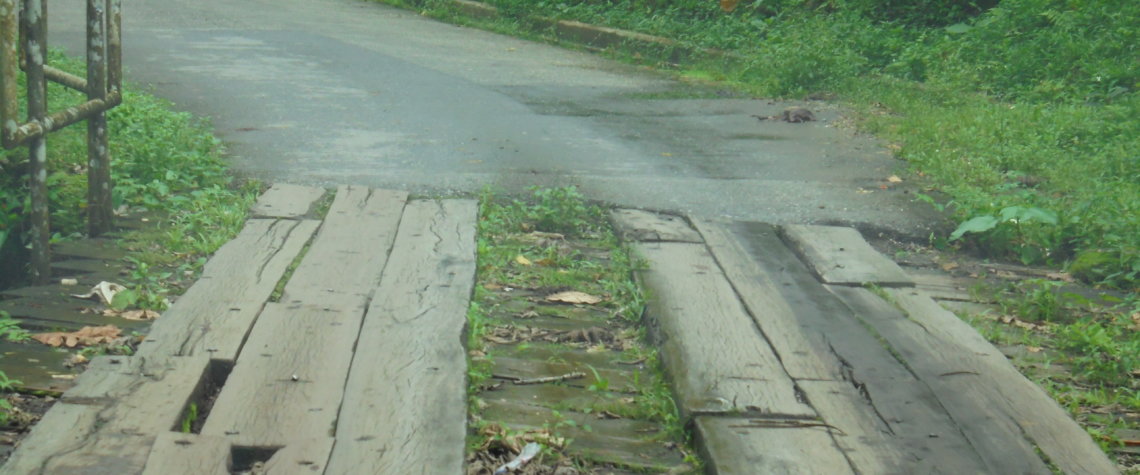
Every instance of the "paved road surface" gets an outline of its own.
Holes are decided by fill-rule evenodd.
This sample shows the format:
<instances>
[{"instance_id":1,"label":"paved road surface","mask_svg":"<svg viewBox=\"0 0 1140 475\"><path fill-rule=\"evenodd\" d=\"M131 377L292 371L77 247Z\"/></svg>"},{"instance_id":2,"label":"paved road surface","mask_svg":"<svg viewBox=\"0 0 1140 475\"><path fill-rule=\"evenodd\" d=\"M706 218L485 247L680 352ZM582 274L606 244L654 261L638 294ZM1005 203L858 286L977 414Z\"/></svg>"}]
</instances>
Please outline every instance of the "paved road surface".
<instances>
[{"instance_id":1,"label":"paved road surface","mask_svg":"<svg viewBox=\"0 0 1140 475\"><path fill-rule=\"evenodd\" d=\"M702 216L782 222L834 222L869 225L925 238L930 211L912 201L902 186L886 192L878 187L903 166L870 140L832 127L836 112L823 109L820 122L803 125L756 121L750 115L776 113L783 105L750 99L651 99L684 86L657 74L582 53L435 22L406 11L354 0L135 0L124 5L124 46L128 80L145 85L189 111L211 117L234 157L237 171L269 181L319 185L358 184L433 194L475 191L489 184L516 191L531 185L578 185L587 196L627 206L680 211ZM51 1L51 43L78 53L82 44L82 1Z\"/></svg>"}]
</instances>

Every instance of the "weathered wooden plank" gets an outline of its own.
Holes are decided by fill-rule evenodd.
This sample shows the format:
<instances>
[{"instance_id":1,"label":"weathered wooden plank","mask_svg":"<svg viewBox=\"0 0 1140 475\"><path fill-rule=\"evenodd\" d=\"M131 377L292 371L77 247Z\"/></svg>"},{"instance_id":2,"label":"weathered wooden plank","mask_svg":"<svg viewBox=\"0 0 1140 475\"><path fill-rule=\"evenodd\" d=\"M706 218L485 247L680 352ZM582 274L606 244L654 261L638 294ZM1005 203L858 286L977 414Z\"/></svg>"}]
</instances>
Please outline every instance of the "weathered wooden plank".
<instances>
[{"instance_id":1,"label":"weathered wooden plank","mask_svg":"<svg viewBox=\"0 0 1140 475\"><path fill-rule=\"evenodd\" d=\"M928 348L938 358L927 358L931 371L924 380L946 382L946 389L959 388L967 395L975 396L974 405L995 409L1016 426L1017 431L1043 452L1048 459L1065 473L1076 474L1115 473L1115 467L1084 430L1041 388L1023 376L998 349L988 342L970 326L921 292L910 289L887 289L887 294L908 314L910 343ZM904 352L903 343L890 342Z\"/></svg>"},{"instance_id":2,"label":"weathered wooden plank","mask_svg":"<svg viewBox=\"0 0 1140 475\"><path fill-rule=\"evenodd\" d=\"M758 420L733 417L701 416L694 419L695 432L711 473L736 474L851 474L855 473L841 451L836 446L826 427L779 427L780 420L762 419ZM809 424L812 421L794 420L790 423Z\"/></svg>"},{"instance_id":3,"label":"weathered wooden plank","mask_svg":"<svg viewBox=\"0 0 1140 475\"><path fill-rule=\"evenodd\" d=\"M334 474L338 472L322 472L326 466L335 441L333 437L322 437L295 441L277 451L264 465L264 473L271 475L309 474L324 473Z\"/></svg>"},{"instance_id":4,"label":"weathered wooden plank","mask_svg":"<svg viewBox=\"0 0 1140 475\"><path fill-rule=\"evenodd\" d=\"M390 260L362 328L336 431L336 443L327 473L457 473L463 472L466 408L466 355L461 341L475 275L475 230L478 204L467 200L415 201L408 205Z\"/></svg>"},{"instance_id":5,"label":"weathered wooden plank","mask_svg":"<svg viewBox=\"0 0 1140 475\"><path fill-rule=\"evenodd\" d=\"M815 412L797 399L793 383L770 346L746 311L705 245L684 243L637 244L635 250L649 261L649 269L640 273L651 292L649 310L659 328L663 359L673 379L681 410L687 415L715 412L746 411L793 416L815 416Z\"/></svg>"},{"instance_id":6,"label":"weathered wooden plank","mask_svg":"<svg viewBox=\"0 0 1140 475\"><path fill-rule=\"evenodd\" d=\"M224 438L185 433L167 432L158 435L149 455L146 465L142 473L146 475L229 475L232 458L230 442Z\"/></svg>"},{"instance_id":7,"label":"weathered wooden plank","mask_svg":"<svg viewBox=\"0 0 1140 475\"><path fill-rule=\"evenodd\" d=\"M336 304L267 304L225 385L215 402L202 430L202 434L227 437L235 446L284 446L294 439L332 436L353 351L352 342L356 341L366 302L363 297L346 297Z\"/></svg>"},{"instance_id":8,"label":"weathered wooden plank","mask_svg":"<svg viewBox=\"0 0 1140 475\"><path fill-rule=\"evenodd\" d=\"M270 218L299 219L306 216L315 202L325 194L326 190L322 188L303 186L284 183L278 183L273 185L259 197L257 202L250 211L250 216L254 218Z\"/></svg>"},{"instance_id":9,"label":"weathered wooden plank","mask_svg":"<svg viewBox=\"0 0 1140 475\"><path fill-rule=\"evenodd\" d=\"M625 241L651 241L655 242L664 241L698 243L702 242L701 236L684 221L682 217L634 209L614 209L610 216L620 238Z\"/></svg>"},{"instance_id":10,"label":"weathered wooden plank","mask_svg":"<svg viewBox=\"0 0 1140 475\"><path fill-rule=\"evenodd\" d=\"M910 461L920 474L927 465L952 473L979 473L987 469L930 389L915 378L865 327L850 308L817 281L799 258L781 241L774 226L762 223L736 223L730 227L697 219L695 223L742 299L775 349L786 369L802 388L810 380L836 381L859 389L863 399L888 427L893 445L919 457ZM823 400L831 394L818 394L808 400L818 411L850 403L845 400Z\"/></svg>"},{"instance_id":11,"label":"weathered wooden plank","mask_svg":"<svg viewBox=\"0 0 1140 475\"><path fill-rule=\"evenodd\" d=\"M894 435L890 426L876 412L875 408L850 381L803 381L796 382L809 402L819 413L821 418L832 428L831 433L837 446L841 448L857 473L877 474L934 473L945 468L936 463L939 457L931 457L928 447L903 447L902 441Z\"/></svg>"},{"instance_id":12,"label":"weathered wooden plank","mask_svg":"<svg viewBox=\"0 0 1140 475\"><path fill-rule=\"evenodd\" d=\"M573 440L566 450L571 455L588 455L590 459L614 463L648 473L662 473L683 463L682 454L673 447L654 437L664 430L659 423L634 419L601 419L593 414L586 414L570 410L555 411L546 407L498 399L487 399L481 415L488 421L495 421L514 431L538 430L557 426L558 435Z\"/></svg>"},{"instance_id":13,"label":"weathered wooden plank","mask_svg":"<svg viewBox=\"0 0 1140 475\"><path fill-rule=\"evenodd\" d=\"M794 254L779 240L774 226L758 223L734 231L721 224L699 219L693 221L706 240L708 247L775 350L788 373L795 379L842 380L843 365L831 350L829 335L848 335L852 332L864 342L871 341L849 316L841 302L833 298L819 298L819 294L829 297Z\"/></svg>"},{"instance_id":14,"label":"weathered wooden plank","mask_svg":"<svg viewBox=\"0 0 1140 475\"><path fill-rule=\"evenodd\" d=\"M23 327L32 331L66 331L77 330L85 326L95 326L114 325L124 330L124 334L133 330L142 330L149 327L151 323L147 321L130 320L119 317L104 316L95 309L99 305L93 301L83 301L75 298L73 303L62 303L54 299L48 300L33 298L23 298L0 301L0 310L6 311L14 318L20 321Z\"/></svg>"},{"instance_id":15,"label":"weathered wooden plank","mask_svg":"<svg viewBox=\"0 0 1140 475\"><path fill-rule=\"evenodd\" d=\"M26 473L108 473L121 474L142 472L157 435L171 430L179 423L184 408L198 390L209 362L208 357L144 358L135 356L122 363L125 371L108 371L82 376L73 390L65 394L65 398L48 412L44 419L60 417L59 422L44 425L43 446L26 444L16 451L22 466L39 467ZM65 442L53 442L53 437L63 438ZM30 447L27 454L22 454L26 447ZM88 416L87 410L95 411ZM61 416L53 415L60 410Z\"/></svg>"},{"instance_id":16,"label":"weathered wooden plank","mask_svg":"<svg viewBox=\"0 0 1140 475\"><path fill-rule=\"evenodd\" d=\"M846 227L803 225L786 225L779 228L790 245L805 260L822 282L831 284L860 285L867 283L874 283L881 286L913 286L913 280L895 263L873 249L855 229Z\"/></svg>"},{"instance_id":17,"label":"weathered wooden plank","mask_svg":"<svg viewBox=\"0 0 1140 475\"><path fill-rule=\"evenodd\" d=\"M403 192L348 186L341 186L319 232L304 259L286 285L282 301L297 300L308 302L322 301L329 294L371 295L378 284L400 221L407 195Z\"/></svg>"},{"instance_id":18,"label":"weathered wooden plank","mask_svg":"<svg viewBox=\"0 0 1140 475\"><path fill-rule=\"evenodd\" d=\"M31 430L7 461L0 468L0 473L9 474L45 475L51 473L44 470L44 463L60 453L65 453L78 447L84 442L89 433L75 428L93 427L99 415L100 406L69 404L59 402L54 405Z\"/></svg>"},{"instance_id":19,"label":"weathered wooden plank","mask_svg":"<svg viewBox=\"0 0 1140 475\"><path fill-rule=\"evenodd\" d=\"M901 313L892 305L866 289L843 286L827 286L830 290L844 299L885 341L923 383L928 386L985 463L989 473L1048 473L1048 467L1035 452L1032 443L1026 440L1018 423L997 405L1002 402L991 398L989 385L1003 385L1009 382L982 377L986 370L973 349L934 333L927 327ZM1005 360L999 351L993 348L991 356Z\"/></svg>"},{"instance_id":20,"label":"weathered wooden plank","mask_svg":"<svg viewBox=\"0 0 1140 475\"><path fill-rule=\"evenodd\" d=\"M233 361L259 312L288 267L319 225L318 221L266 220L249 220L237 237L220 248L205 266L201 278L156 321L146 339L140 346L138 354L145 356L156 356L209 354L212 358Z\"/></svg>"}]
</instances>

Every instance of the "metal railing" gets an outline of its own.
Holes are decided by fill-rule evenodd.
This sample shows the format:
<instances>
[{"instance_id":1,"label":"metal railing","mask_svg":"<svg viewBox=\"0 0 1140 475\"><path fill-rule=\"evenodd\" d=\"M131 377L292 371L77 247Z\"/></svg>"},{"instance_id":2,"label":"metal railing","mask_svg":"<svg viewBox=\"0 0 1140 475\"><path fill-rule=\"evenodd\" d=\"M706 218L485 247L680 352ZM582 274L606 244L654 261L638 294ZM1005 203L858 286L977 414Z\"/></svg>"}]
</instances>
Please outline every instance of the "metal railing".
<instances>
[{"instance_id":1,"label":"metal railing","mask_svg":"<svg viewBox=\"0 0 1140 475\"><path fill-rule=\"evenodd\" d=\"M25 145L29 148L29 186L31 198L31 279L37 283L44 283L50 276L50 229L48 205L46 141L47 134L83 120L88 122L88 194L87 199L88 235L95 236L111 230L113 215L111 195L110 166L105 112L121 103L121 0L87 0L87 64L86 79L47 66L47 0L0 0L0 142L6 150ZM48 80L85 93L88 101L49 114L46 93ZM22 124L18 118L17 78L21 68L26 74L27 119Z\"/></svg>"}]
</instances>

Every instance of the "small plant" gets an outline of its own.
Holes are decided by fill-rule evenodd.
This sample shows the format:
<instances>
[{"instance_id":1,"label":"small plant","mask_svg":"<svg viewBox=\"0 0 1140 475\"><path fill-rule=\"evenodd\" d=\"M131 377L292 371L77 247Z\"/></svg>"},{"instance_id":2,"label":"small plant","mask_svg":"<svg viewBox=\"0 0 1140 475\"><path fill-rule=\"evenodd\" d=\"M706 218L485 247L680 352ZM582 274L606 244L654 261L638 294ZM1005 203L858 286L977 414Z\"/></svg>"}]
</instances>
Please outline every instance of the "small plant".
<instances>
[{"instance_id":1,"label":"small plant","mask_svg":"<svg viewBox=\"0 0 1140 475\"><path fill-rule=\"evenodd\" d=\"M198 407L197 403L191 402L188 407L181 421L181 433L191 433L193 428L193 424L198 420Z\"/></svg>"},{"instance_id":2,"label":"small plant","mask_svg":"<svg viewBox=\"0 0 1140 475\"><path fill-rule=\"evenodd\" d=\"M30 333L20 327L19 321L13 319L8 312L0 310L0 338L7 341L17 342L30 340L31 336Z\"/></svg>"},{"instance_id":3,"label":"small plant","mask_svg":"<svg viewBox=\"0 0 1140 475\"><path fill-rule=\"evenodd\" d=\"M1000 210L996 216L987 214L976 216L960 224L950 235L949 241L958 240L968 233L982 233L986 235L985 245L999 253L1013 252L1025 264L1040 263L1050 256L1050 247L1041 248L1041 245L1055 240L1047 236L1050 230L1059 224L1057 213L1045 209L1034 207L1010 206Z\"/></svg>"}]
</instances>

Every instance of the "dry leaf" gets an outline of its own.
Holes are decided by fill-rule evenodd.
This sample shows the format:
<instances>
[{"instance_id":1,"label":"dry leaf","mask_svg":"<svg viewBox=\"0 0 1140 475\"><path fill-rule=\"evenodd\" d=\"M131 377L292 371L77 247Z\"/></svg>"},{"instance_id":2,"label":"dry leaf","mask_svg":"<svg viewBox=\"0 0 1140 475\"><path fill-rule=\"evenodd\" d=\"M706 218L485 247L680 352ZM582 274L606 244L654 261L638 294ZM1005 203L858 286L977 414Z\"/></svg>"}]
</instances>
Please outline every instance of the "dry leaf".
<instances>
[{"instance_id":1,"label":"dry leaf","mask_svg":"<svg viewBox=\"0 0 1140 475\"><path fill-rule=\"evenodd\" d=\"M84 299L89 299L96 298L101 301L104 305L111 305L115 295L120 292L127 289L124 286L106 281L102 281L91 289L87 294L73 294L72 297Z\"/></svg>"},{"instance_id":2,"label":"dry leaf","mask_svg":"<svg viewBox=\"0 0 1140 475\"><path fill-rule=\"evenodd\" d=\"M739 3L739 0L720 0L720 6L722 10L727 13L734 11Z\"/></svg>"},{"instance_id":3,"label":"dry leaf","mask_svg":"<svg viewBox=\"0 0 1140 475\"><path fill-rule=\"evenodd\" d=\"M599 303L603 300L599 297L585 293L576 291L566 291L547 296L546 300L550 302L566 303L571 304L584 304L591 305Z\"/></svg>"},{"instance_id":4,"label":"dry leaf","mask_svg":"<svg viewBox=\"0 0 1140 475\"><path fill-rule=\"evenodd\" d=\"M1045 274L1046 278L1057 281L1062 281L1067 283L1071 283L1076 282L1072 275L1066 272L1050 272Z\"/></svg>"},{"instance_id":5,"label":"dry leaf","mask_svg":"<svg viewBox=\"0 0 1140 475\"><path fill-rule=\"evenodd\" d=\"M891 176L887 178L887 181L891 183L901 183L903 180L899 177L896 175L891 175Z\"/></svg>"},{"instance_id":6,"label":"dry leaf","mask_svg":"<svg viewBox=\"0 0 1140 475\"><path fill-rule=\"evenodd\" d=\"M1040 353L1043 349L1043 348L1035 346L1027 346L1026 349L1029 353Z\"/></svg>"},{"instance_id":7,"label":"dry leaf","mask_svg":"<svg viewBox=\"0 0 1140 475\"><path fill-rule=\"evenodd\" d=\"M528 266L532 266L533 262L529 260L529 259L522 255L518 255L515 259L515 262L519 264L519 265Z\"/></svg>"},{"instance_id":8,"label":"dry leaf","mask_svg":"<svg viewBox=\"0 0 1140 475\"><path fill-rule=\"evenodd\" d=\"M136 320L140 321L153 320L157 319L160 315L159 313L153 310L133 310L124 312L119 315L122 318L130 320Z\"/></svg>"},{"instance_id":9,"label":"dry leaf","mask_svg":"<svg viewBox=\"0 0 1140 475\"><path fill-rule=\"evenodd\" d=\"M949 262L941 264L942 271L943 270L947 272L951 271L959 267L959 264L955 262Z\"/></svg>"},{"instance_id":10,"label":"dry leaf","mask_svg":"<svg viewBox=\"0 0 1140 475\"><path fill-rule=\"evenodd\" d=\"M534 264L545 267L552 267L556 265L556 263L553 259L547 258L543 258L534 261Z\"/></svg>"},{"instance_id":11,"label":"dry leaf","mask_svg":"<svg viewBox=\"0 0 1140 475\"><path fill-rule=\"evenodd\" d=\"M503 289L503 287L501 284L493 283L487 283L482 285L485 290L493 291L497 291Z\"/></svg>"},{"instance_id":12,"label":"dry leaf","mask_svg":"<svg viewBox=\"0 0 1140 475\"><path fill-rule=\"evenodd\" d=\"M88 326L74 332L53 332L33 334L32 338L50 346L57 347L64 347L73 348L81 346L88 346L111 342L120 336L121 330L113 325L94 327Z\"/></svg>"}]
</instances>

